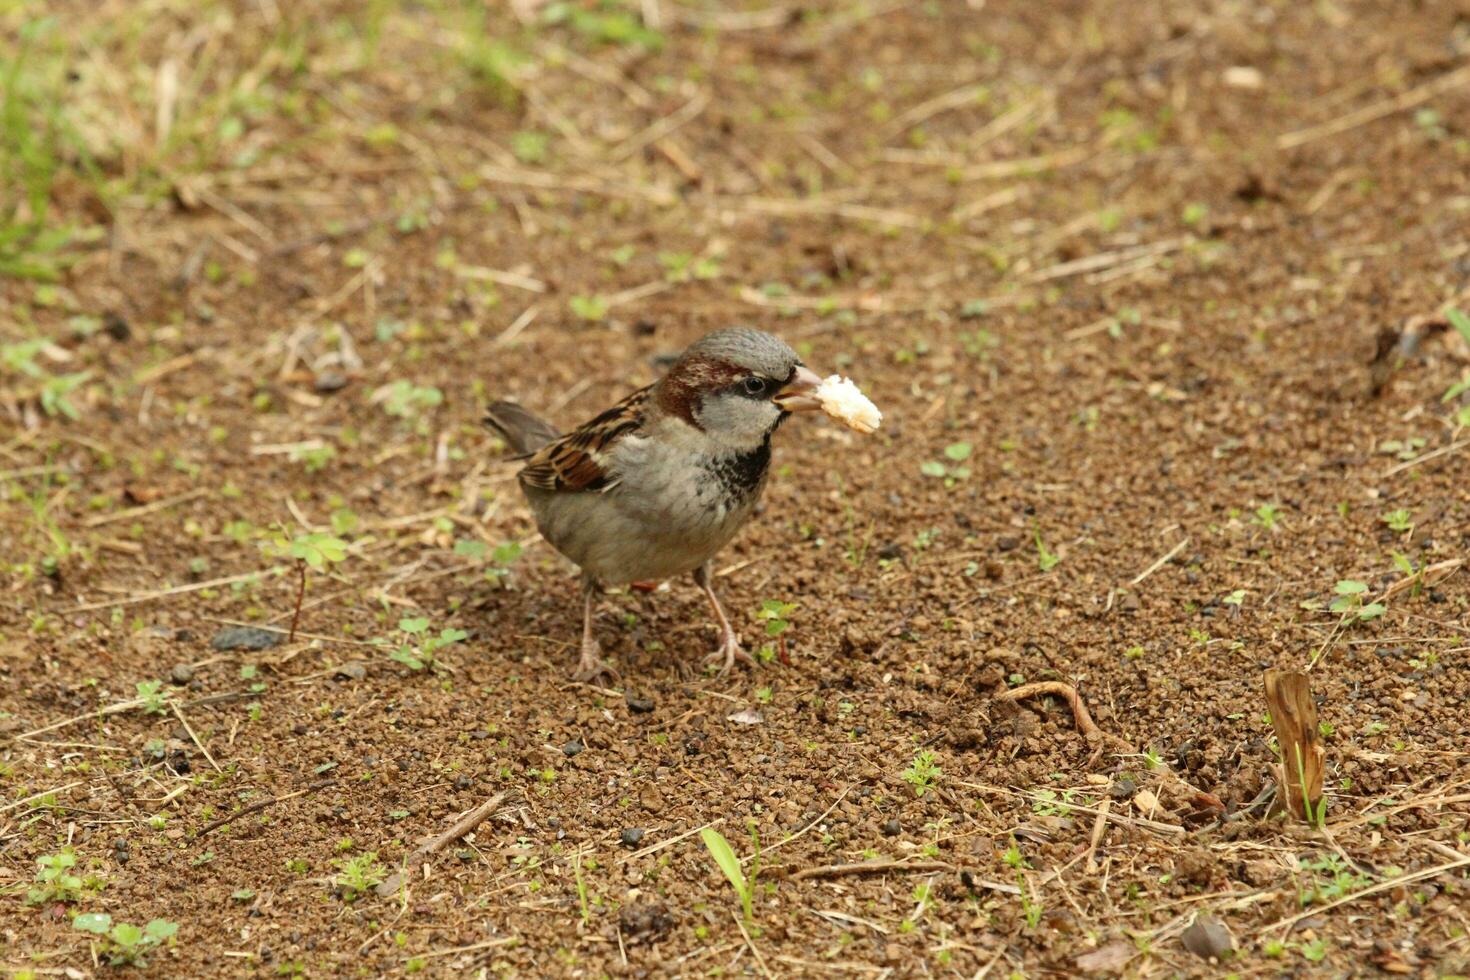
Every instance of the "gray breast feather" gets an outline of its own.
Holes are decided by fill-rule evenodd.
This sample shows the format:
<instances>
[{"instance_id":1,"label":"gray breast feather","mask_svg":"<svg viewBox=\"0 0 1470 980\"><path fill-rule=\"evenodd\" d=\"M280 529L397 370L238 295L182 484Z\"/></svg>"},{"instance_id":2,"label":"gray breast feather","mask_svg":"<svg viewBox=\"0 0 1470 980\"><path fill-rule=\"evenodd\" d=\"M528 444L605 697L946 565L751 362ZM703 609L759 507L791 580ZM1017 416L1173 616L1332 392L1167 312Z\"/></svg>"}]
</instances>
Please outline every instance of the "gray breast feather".
<instances>
[{"instance_id":1,"label":"gray breast feather","mask_svg":"<svg viewBox=\"0 0 1470 980\"><path fill-rule=\"evenodd\" d=\"M613 485L601 492L570 494L527 490L541 533L554 547L586 571L609 584L665 578L693 571L723 548L748 519L758 499L763 479L738 496L705 463L707 457L658 441L632 436L620 440L608 463Z\"/></svg>"}]
</instances>

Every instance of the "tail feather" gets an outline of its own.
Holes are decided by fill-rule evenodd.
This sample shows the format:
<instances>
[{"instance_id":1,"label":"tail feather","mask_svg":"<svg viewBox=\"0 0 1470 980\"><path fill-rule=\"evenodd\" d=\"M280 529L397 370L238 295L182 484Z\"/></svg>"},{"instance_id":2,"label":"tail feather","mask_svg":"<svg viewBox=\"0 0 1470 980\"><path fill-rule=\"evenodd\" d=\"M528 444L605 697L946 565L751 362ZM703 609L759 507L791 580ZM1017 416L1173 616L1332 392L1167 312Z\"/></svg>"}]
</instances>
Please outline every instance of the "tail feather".
<instances>
[{"instance_id":1,"label":"tail feather","mask_svg":"<svg viewBox=\"0 0 1470 980\"><path fill-rule=\"evenodd\" d=\"M522 456L531 454L558 438L561 434L552 426L514 402L496 401L488 406L484 420L485 424L498 433L516 454Z\"/></svg>"}]
</instances>

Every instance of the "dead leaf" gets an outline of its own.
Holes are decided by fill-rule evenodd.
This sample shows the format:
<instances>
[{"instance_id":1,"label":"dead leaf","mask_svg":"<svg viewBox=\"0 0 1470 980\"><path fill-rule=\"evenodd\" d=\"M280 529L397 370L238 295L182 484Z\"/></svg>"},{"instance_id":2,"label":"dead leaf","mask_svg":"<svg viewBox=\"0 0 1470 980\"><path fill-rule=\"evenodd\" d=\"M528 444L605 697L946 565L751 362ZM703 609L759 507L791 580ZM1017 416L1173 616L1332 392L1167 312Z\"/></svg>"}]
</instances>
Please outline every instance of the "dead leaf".
<instances>
[{"instance_id":1,"label":"dead leaf","mask_svg":"<svg viewBox=\"0 0 1470 980\"><path fill-rule=\"evenodd\" d=\"M1136 955L1136 949L1132 944L1122 941L1116 941L1085 954L1078 956L1075 962L1078 970L1085 973L1108 973L1117 972Z\"/></svg>"},{"instance_id":2,"label":"dead leaf","mask_svg":"<svg viewBox=\"0 0 1470 980\"><path fill-rule=\"evenodd\" d=\"M1284 770L1279 779L1281 792L1291 813L1300 819L1315 823L1323 793L1325 751L1320 741L1317 712L1307 675L1301 672L1273 669L1265 672L1265 695L1282 756Z\"/></svg>"}]
</instances>

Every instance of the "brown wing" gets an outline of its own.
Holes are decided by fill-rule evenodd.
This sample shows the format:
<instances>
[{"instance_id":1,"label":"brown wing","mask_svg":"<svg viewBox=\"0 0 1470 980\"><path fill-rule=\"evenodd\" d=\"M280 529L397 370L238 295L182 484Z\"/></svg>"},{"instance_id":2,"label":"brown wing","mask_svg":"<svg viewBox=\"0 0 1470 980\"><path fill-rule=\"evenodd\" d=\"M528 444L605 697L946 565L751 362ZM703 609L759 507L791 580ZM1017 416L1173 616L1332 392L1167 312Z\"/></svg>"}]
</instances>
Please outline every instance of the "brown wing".
<instances>
[{"instance_id":1,"label":"brown wing","mask_svg":"<svg viewBox=\"0 0 1470 980\"><path fill-rule=\"evenodd\" d=\"M633 392L621 402L531 455L518 477L524 485L547 490L572 492L605 490L612 482L605 468L605 456L616 441L642 424L645 407L651 397L652 385Z\"/></svg>"}]
</instances>

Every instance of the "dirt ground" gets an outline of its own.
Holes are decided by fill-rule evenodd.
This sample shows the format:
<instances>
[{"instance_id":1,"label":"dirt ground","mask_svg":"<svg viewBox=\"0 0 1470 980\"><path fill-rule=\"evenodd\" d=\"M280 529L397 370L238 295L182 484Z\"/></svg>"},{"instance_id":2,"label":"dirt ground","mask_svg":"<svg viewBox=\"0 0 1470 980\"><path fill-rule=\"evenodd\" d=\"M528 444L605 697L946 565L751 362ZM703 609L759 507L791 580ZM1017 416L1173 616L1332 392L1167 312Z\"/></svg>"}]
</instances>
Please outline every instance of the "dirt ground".
<instances>
[{"instance_id":1,"label":"dirt ground","mask_svg":"<svg viewBox=\"0 0 1470 980\"><path fill-rule=\"evenodd\" d=\"M98 976L132 956L156 976L630 976L1454 975L1470 973L1470 573L1470 395L1470 178L1470 4L1455 2L1026 2L1019 0L722 5L671 1L516 4L54 3L55 22L21 30L35 8L0 4L0 176L0 501L0 961L12 976ZM570 426L655 378L663 359L708 330L738 322L779 332L820 372L850 373L886 412L874 437L806 417L783 427L762 512L721 558L718 586L761 666L716 678L698 669L716 636L694 586L605 597L597 622L624 689L572 684L579 600L574 572L537 538L504 447L478 423L488 397L512 397ZM1327 756L1325 830L1265 812L1275 745L1261 680L1267 667L1309 670ZM1104 735L1085 739L1061 697L1000 697L1041 680L1073 685ZM752 880L750 917L698 833L720 831ZM489 819L419 864L414 848L494 799ZM287 642L304 554L312 558L296 642Z\"/></svg>"}]
</instances>

